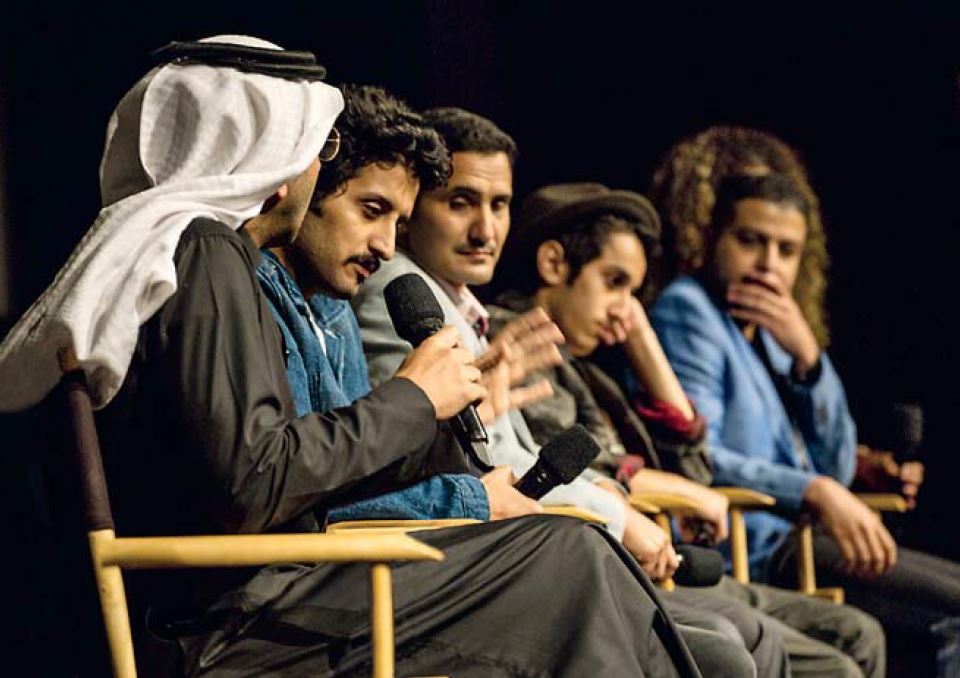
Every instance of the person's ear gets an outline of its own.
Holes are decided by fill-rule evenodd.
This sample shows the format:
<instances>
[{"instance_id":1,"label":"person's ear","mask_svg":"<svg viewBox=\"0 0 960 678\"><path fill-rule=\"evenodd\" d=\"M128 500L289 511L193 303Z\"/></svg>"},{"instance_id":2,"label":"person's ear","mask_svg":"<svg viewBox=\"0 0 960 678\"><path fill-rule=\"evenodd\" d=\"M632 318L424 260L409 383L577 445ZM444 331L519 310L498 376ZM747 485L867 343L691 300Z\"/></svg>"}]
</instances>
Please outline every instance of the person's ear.
<instances>
[{"instance_id":1,"label":"person's ear","mask_svg":"<svg viewBox=\"0 0 960 678\"><path fill-rule=\"evenodd\" d=\"M554 287L566 284L570 267L566 260L563 246L559 241L550 239L540 244L537 250L536 262L539 275L544 284Z\"/></svg>"},{"instance_id":2,"label":"person's ear","mask_svg":"<svg viewBox=\"0 0 960 678\"><path fill-rule=\"evenodd\" d=\"M261 209L261 214L265 213L271 210L289 194L289 185L285 183L280 186L272 195L265 200Z\"/></svg>"}]
</instances>

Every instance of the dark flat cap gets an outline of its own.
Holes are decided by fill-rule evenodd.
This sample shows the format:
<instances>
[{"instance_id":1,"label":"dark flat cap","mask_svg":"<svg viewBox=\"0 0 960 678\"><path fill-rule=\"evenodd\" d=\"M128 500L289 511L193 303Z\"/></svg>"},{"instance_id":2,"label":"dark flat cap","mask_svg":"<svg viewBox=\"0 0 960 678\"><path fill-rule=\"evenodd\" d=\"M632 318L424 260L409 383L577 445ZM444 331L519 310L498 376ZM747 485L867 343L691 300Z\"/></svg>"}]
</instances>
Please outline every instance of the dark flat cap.
<instances>
[{"instance_id":1,"label":"dark flat cap","mask_svg":"<svg viewBox=\"0 0 960 678\"><path fill-rule=\"evenodd\" d=\"M644 239L654 243L659 241L661 232L660 219L653 205L643 196L635 192L623 190L612 190L600 183L568 183L548 185L535 191L523 202L514 225L515 242L520 246L532 246L561 234L568 228L581 224L590 217L611 214L637 223Z\"/></svg>"}]
</instances>

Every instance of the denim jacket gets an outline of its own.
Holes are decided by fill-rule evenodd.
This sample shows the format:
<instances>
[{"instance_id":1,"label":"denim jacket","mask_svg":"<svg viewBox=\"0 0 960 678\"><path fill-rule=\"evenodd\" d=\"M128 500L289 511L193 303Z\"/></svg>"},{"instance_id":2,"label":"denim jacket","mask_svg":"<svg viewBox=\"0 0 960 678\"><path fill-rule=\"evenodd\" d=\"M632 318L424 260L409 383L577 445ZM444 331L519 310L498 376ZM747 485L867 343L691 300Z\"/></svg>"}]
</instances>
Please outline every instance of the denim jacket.
<instances>
[{"instance_id":1,"label":"denim jacket","mask_svg":"<svg viewBox=\"0 0 960 678\"><path fill-rule=\"evenodd\" d=\"M282 334L286 369L298 416L345 406L368 394L371 389L356 318L348 302L321 295L314 295L308 302L293 279L275 256L263 249L257 277ZM479 480L467 474L442 474L408 488L331 510L329 514L329 522L371 518L422 519L455 518L489 519L489 510L486 493ZM324 338L325 352L310 323L308 308Z\"/></svg>"}]
</instances>

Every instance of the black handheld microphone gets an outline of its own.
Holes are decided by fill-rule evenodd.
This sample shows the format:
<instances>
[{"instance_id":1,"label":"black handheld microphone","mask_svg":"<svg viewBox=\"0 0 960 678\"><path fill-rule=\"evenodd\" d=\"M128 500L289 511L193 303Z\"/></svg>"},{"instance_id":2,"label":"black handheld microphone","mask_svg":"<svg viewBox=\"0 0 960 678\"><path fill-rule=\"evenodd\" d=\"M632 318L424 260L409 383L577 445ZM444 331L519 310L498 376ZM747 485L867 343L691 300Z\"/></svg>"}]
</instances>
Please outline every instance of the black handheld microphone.
<instances>
[{"instance_id":1,"label":"black handheld microphone","mask_svg":"<svg viewBox=\"0 0 960 678\"><path fill-rule=\"evenodd\" d=\"M538 500L559 484L568 484L580 475L600 451L600 447L591 434L581 424L576 424L548 442L540 451L538 460L523 476L515 486L518 491L528 497Z\"/></svg>"},{"instance_id":2,"label":"black handheld microphone","mask_svg":"<svg viewBox=\"0 0 960 678\"><path fill-rule=\"evenodd\" d=\"M724 564L721 554L713 549L699 547L685 544L677 546L676 550L680 564L673 577L676 584L684 586L702 587L715 585L719 582L723 574Z\"/></svg>"},{"instance_id":3,"label":"black handheld microphone","mask_svg":"<svg viewBox=\"0 0 960 678\"><path fill-rule=\"evenodd\" d=\"M392 280L383 290L388 311L398 336L407 341L415 348L444 327L444 313L438 301L425 282L417 273L406 273ZM489 458L486 448L488 435L474 405L470 404L452 420L454 432L462 448L481 471L488 472L494 469L488 462Z\"/></svg>"},{"instance_id":4,"label":"black handheld microphone","mask_svg":"<svg viewBox=\"0 0 960 678\"><path fill-rule=\"evenodd\" d=\"M924 432L924 420L923 409L919 404L901 402L893 404L890 422L890 436L889 447L898 463L920 460L919 450L923 442Z\"/></svg>"}]
</instances>

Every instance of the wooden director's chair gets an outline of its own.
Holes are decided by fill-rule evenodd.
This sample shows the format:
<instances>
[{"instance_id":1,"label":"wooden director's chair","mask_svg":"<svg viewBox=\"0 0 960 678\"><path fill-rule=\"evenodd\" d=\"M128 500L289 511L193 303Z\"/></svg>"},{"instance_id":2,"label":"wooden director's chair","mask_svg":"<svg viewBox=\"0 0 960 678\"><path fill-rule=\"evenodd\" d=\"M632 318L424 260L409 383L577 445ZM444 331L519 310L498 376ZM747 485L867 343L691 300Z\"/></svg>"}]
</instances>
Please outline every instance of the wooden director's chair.
<instances>
[{"instance_id":1,"label":"wooden director's chair","mask_svg":"<svg viewBox=\"0 0 960 678\"><path fill-rule=\"evenodd\" d=\"M745 488L725 487L710 488L725 495L730 503L731 560L733 577L742 583L750 583L749 560L744 519L744 512L754 510L770 510L776 503L772 497ZM816 578L812 520L808 514L802 514L796 522L797 555L796 559L798 590L804 594L829 600L837 604L844 603L844 593L842 587L817 587ZM857 494L858 498L876 512L889 511L904 512L908 506L900 495L884 493Z\"/></svg>"},{"instance_id":2,"label":"wooden director's chair","mask_svg":"<svg viewBox=\"0 0 960 678\"><path fill-rule=\"evenodd\" d=\"M749 556L744 515L747 511L769 510L777 504L773 497L750 489L738 487L711 487L710 489L724 495L729 500L729 522L732 577L744 585L750 582L749 565ZM798 590L804 594L826 599L838 604L844 603L844 593L841 587L818 587L816 583L816 573L811 520L809 515L803 515L798 519L796 532L797 546L797 570ZM670 516L691 512L698 505L690 499L668 493L639 493L631 496L631 502L639 511L650 512L641 507L652 504L659 507L662 511L654 516L663 529L670 533ZM865 493L856 496L875 512L904 512L907 508L906 502L900 495L889 493Z\"/></svg>"},{"instance_id":3,"label":"wooden director's chair","mask_svg":"<svg viewBox=\"0 0 960 678\"><path fill-rule=\"evenodd\" d=\"M413 520L397 519L372 519L345 521L329 524L327 528L327 533L334 534L347 534L356 533L361 531L365 534L404 534L414 531L438 529L476 524L482 522L475 519L457 518L450 519ZM572 517L606 526L607 521L603 516L587 509L575 506L563 505L565 506L544 506L544 514Z\"/></svg>"},{"instance_id":4,"label":"wooden director's chair","mask_svg":"<svg viewBox=\"0 0 960 678\"><path fill-rule=\"evenodd\" d=\"M806 594L827 599L841 605L844 601L844 593L841 587L828 587L818 588L816 582L816 574L812 522L809 515L802 515L797 525L797 536L798 542L797 565L798 589ZM904 498L897 494L891 493L859 493L855 496L875 513L890 512L904 513L908 507Z\"/></svg>"},{"instance_id":5,"label":"wooden director's chair","mask_svg":"<svg viewBox=\"0 0 960 678\"><path fill-rule=\"evenodd\" d=\"M370 564L371 625L374 678L393 678L395 672L393 610L390 561L442 561L442 552L401 533L275 534L132 538L117 537L115 533L91 402L84 378L72 350L62 350L59 357L63 375L57 396L63 399L71 430L72 460L79 472L85 521L114 678L133 678L137 675L122 571L136 569L245 567L294 562L366 562Z\"/></svg>"}]
</instances>

